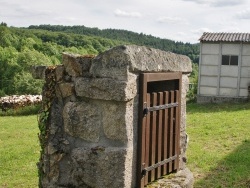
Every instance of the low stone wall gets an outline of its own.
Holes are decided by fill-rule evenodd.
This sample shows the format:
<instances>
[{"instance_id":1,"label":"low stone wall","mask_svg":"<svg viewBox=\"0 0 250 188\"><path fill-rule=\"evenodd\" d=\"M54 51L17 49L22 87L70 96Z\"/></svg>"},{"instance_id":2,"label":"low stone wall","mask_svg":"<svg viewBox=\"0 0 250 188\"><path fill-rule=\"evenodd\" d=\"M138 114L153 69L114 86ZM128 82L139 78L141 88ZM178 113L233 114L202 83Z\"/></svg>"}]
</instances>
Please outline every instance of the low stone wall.
<instances>
[{"instance_id":1,"label":"low stone wall","mask_svg":"<svg viewBox=\"0 0 250 188\"><path fill-rule=\"evenodd\" d=\"M202 96L198 95L197 98L197 103L215 103L230 102L245 102L249 100L249 97L230 97L214 96Z\"/></svg>"},{"instance_id":2,"label":"low stone wall","mask_svg":"<svg viewBox=\"0 0 250 188\"><path fill-rule=\"evenodd\" d=\"M42 96L40 95L14 95L10 96L0 97L0 109L5 112L11 109L16 109L21 108L27 106L39 104L42 102Z\"/></svg>"},{"instance_id":3,"label":"low stone wall","mask_svg":"<svg viewBox=\"0 0 250 188\"><path fill-rule=\"evenodd\" d=\"M113 48L95 57L75 55L64 53L63 58L62 65L48 68L40 67L34 67L33 76L36 78L47 78L43 93L44 112L40 117L40 126L43 132L40 134L40 138L42 149L39 165L40 183L40 187L87 187L104 188L117 187L132 188L136 186L136 164L138 113L138 103L139 95L138 91L139 83L139 74L143 72L173 72L177 71L183 73L182 79L181 130L181 143L180 169L186 169L185 163L186 159L185 153L187 142L185 127L186 127L186 93L188 89L188 75L191 71L191 62L188 57L150 48L129 45Z\"/></svg>"}]
</instances>

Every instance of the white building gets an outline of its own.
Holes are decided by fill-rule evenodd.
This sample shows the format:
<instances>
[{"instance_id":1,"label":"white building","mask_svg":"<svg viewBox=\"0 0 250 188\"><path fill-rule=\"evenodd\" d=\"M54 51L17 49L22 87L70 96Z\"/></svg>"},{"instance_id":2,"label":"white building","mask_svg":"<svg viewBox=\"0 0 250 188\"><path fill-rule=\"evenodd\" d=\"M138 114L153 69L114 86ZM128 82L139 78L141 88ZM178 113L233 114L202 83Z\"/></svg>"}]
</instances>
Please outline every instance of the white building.
<instances>
[{"instance_id":1,"label":"white building","mask_svg":"<svg viewBox=\"0 0 250 188\"><path fill-rule=\"evenodd\" d=\"M235 100L243 100L247 99L249 95L250 81L250 33L204 33L200 39L200 51L199 70L198 93L197 98L197 102L215 102Z\"/></svg>"}]
</instances>

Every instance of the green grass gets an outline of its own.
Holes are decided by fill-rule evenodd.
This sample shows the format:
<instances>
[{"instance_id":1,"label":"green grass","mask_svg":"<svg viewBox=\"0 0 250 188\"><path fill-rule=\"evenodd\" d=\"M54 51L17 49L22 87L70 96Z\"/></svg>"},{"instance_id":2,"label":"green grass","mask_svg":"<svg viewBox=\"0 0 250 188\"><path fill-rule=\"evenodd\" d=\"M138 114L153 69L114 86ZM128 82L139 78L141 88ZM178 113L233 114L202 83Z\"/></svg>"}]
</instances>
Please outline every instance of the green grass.
<instances>
[{"instance_id":1,"label":"green grass","mask_svg":"<svg viewBox=\"0 0 250 188\"><path fill-rule=\"evenodd\" d=\"M13 116L0 117L0 188L10 188L14 187L23 188L33 188L38 187L38 179L36 163L39 158L39 152L40 148L37 134L38 134L37 118L36 114L31 116L27 116L11 117Z\"/></svg>"},{"instance_id":2,"label":"green grass","mask_svg":"<svg viewBox=\"0 0 250 188\"><path fill-rule=\"evenodd\" d=\"M195 183L194 187L208 188L212 187L219 188L241 188L250 188L250 103L245 103L227 104L223 104L211 104L207 105L195 104L188 104L187 109L187 131L189 135L189 146L187 151L188 161L188 166L194 174L195 178Z\"/></svg>"}]
</instances>

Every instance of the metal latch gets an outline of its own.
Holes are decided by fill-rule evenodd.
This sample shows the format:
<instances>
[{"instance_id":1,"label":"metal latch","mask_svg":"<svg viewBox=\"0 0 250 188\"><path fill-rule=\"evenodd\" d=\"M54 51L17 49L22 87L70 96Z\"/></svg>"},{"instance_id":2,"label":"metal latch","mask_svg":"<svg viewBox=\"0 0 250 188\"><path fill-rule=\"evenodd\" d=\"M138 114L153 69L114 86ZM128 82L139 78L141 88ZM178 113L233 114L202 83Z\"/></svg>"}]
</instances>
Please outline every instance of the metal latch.
<instances>
[{"instance_id":1,"label":"metal latch","mask_svg":"<svg viewBox=\"0 0 250 188\"><path fill-rule=\"evenodd\" d=\"M144 104L143 114L145 117L148 113L149 112L154 111L161 110L169 108L178 107L178 102L174 103L171 103L157 106L149 107L147 107L147 103L145 101Z\"/></svg>"}]
</instances>

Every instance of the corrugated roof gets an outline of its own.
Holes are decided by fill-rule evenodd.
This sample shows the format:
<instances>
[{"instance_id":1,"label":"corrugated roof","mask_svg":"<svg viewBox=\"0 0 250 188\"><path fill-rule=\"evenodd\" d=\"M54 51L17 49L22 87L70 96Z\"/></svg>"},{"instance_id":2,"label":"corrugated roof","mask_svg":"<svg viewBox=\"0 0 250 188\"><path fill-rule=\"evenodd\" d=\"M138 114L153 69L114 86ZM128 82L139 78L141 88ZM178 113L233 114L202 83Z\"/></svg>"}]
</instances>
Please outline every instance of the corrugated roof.
<instances>
[{"instance_id":1,"label":"corrugated roof","mask_svg":"<svg viewBox=\"0 0 250 188\"><path fill-rule=\"evenodd\" d=\"M204 32L200 39L198 39L202 42L250 42L250 33L214 33Z\"/></svg>"}]
</instances>

